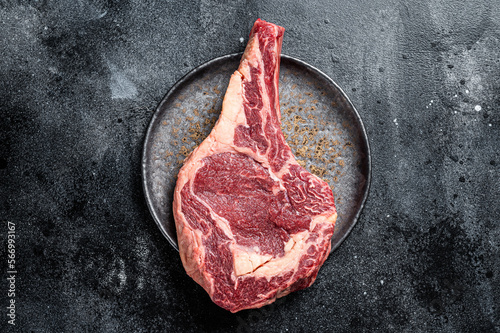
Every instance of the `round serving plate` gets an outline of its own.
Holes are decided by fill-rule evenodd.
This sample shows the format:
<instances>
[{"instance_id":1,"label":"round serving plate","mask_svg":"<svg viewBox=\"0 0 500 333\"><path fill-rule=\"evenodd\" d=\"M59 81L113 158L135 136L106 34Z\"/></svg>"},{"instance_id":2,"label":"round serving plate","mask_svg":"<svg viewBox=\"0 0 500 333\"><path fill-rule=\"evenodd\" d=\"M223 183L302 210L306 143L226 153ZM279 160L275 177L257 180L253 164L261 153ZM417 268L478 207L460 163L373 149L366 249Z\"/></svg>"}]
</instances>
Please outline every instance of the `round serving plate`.
<instances>
[{"instance_id":1,"label":"round serving plate","mask_svg":"<svg viewBox=\"0 0 500 333\"><path fill-rule=\"evenodd\" d=\"M371 176L371 163L368 139L361 118L351 102L339 86L321 71L302 61L282 54L279 86L283 133L299 163L311 172L328 182L334 194L338 216L332 241L332 251L340 245L350 232L358 219L368 194ZM142 164L143 185L147 204L153 217L163 234L174 247L178 249L176 232L172 209L173 195L179 169L187 155L208 136L221 111L223 97L231 75L238 67L242 53L216 58L194 69L178 81L163 98L154 114L147 131L143 149Z\"/></svg>"}]
</instances>

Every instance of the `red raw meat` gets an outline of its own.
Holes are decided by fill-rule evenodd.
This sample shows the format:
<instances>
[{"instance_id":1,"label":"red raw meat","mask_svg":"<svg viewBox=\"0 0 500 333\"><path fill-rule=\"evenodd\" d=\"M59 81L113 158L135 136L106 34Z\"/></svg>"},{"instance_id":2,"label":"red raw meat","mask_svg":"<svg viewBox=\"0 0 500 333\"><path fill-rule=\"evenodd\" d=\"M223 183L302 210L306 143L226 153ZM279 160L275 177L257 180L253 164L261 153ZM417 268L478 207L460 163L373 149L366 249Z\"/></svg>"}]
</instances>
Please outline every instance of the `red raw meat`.
<instances>
[{"instance_id":1,"label":"red raw meat","mask_svg":"<svg viewBox=\"0 0 500 333\"><path fill-rule=\"evenodd\" d=\"M210 134L185 161L179 173L175 190L173 207L180 254L186 273L205 289L215 303L232 312L266 305L291 292L308 287L314 282L320 267L329 255L331 238L337 215L332 192L328 184L306 170L298 164L285 140L280 127L281 117L279 107L278 84L280 56L284 28L258 19L252 28L249 40L238 69L231 77L223 103L220 118Z\"/></svg>"}]
</instances>

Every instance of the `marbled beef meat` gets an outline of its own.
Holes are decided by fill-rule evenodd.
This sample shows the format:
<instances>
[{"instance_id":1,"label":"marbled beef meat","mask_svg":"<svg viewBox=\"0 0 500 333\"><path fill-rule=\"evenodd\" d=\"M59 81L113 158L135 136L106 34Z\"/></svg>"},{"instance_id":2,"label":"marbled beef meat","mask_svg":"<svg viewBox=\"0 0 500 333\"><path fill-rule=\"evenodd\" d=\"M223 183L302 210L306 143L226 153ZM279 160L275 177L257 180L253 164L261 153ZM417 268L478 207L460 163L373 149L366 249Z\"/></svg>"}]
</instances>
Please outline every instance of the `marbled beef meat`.
<instances>
[{"instance_id":1,"label":"marbled beef meat","mask_svg":"<svg viewBox=\"0 0 500 333\"><path fill-rule=\"evenodd\" d=\"M284 28L258 19L252 28L249 40L238 69L231 77L223 102L221 115L209 136L201 143L185 161L179 173L174 196L174 213L180 254L186 273L204 288L216 304L232 312L250 308L258 308L292 292L310 286L314 281L320 267L329 255L330 243L337 215L332 192L328 184L306 170L298 164L285 140L280 126L281 120L278 91L280 56Z\"/></svg>"}]
</instances>

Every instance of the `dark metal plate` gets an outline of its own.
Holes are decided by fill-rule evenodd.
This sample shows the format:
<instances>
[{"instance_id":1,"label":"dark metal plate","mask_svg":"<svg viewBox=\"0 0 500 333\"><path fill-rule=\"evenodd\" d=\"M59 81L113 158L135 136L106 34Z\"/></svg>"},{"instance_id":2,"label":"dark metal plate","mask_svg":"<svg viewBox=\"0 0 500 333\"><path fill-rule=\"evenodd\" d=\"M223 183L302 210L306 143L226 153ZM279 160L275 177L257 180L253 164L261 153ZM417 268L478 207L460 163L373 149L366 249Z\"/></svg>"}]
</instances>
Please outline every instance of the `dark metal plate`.
<instances>
[{"instance_id":1,"label":"dark metal plate","mask_svg":"<svg viewBox=\"0 0 500 333\"><path fill-rule=\"evenodd\" d=\"M282 54L280 74L280 101L282 117L282 128L286 138L300 164L329 183L335 196L338 217L332 241L332 250L338 247L355 225L368 194L371 174L370 150L365 129L358 113L348 98L336 83L319 70L304 62ZM238 67L241 54L231 54L210 61L191 71L174 85L160 103L151 121L145 139L142 161L143 186L147 203L153 217L163 234L174 247L178 250L175 224L172 211L173 192L178 172L184 159L210 132L220 113L223 98L231 75Z\"/></svg>"}]
</instances>

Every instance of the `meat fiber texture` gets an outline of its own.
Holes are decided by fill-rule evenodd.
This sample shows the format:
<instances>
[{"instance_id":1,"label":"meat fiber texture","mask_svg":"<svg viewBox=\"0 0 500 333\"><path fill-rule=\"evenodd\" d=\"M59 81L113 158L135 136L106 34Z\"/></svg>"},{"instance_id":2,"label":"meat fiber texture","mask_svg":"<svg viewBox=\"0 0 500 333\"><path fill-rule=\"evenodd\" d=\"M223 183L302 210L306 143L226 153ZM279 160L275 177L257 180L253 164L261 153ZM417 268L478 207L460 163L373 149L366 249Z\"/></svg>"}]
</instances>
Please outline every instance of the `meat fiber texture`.
<instances>
[{"instance_id":1,"label":"meat fiber texture","mask_svg":"<svg viewBox=\"0 0 500 333\"><path fill-rule=\"evenodd\" d=\"M223 102L221 115L210 134L186 159L179 173L174 195L173 208L181 259L187 274L205 289L215 303L232 312L264 306L289 293L310 286L316 278L319 269L329 255L334 227L337 215L332 192L328 184L306 170L298 164L282 133L278 85L280 57L284 28L258 19L255 23L238 69L231 77Z\"/></svg>"}]
</instances>

